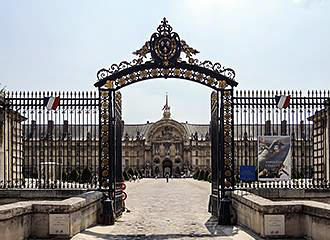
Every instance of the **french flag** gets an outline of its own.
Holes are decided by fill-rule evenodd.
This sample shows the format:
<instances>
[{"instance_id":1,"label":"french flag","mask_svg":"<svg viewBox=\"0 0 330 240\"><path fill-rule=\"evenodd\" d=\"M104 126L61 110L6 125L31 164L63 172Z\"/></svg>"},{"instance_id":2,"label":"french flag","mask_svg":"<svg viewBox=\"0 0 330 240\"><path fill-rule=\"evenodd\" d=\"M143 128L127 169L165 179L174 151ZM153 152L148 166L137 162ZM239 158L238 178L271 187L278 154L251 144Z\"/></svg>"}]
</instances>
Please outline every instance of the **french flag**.
<instances>
[{"instance_id":1,"label":"french flag","mask_svg":"<svg viewBox=\"0 0 330 240\"><path fill-rule=\"evenodd\" d=\"M280 109L284 108L284 109L288 107L290 103L290 97L291 99L290 95L288 96L280 95L282 96L275 96L275 101L278 108Z\"/></svg>"},{"instance_id":2,"label":"french flag","mask_svg":"<svg viewBox=\"0 0 330 240\"><path fill-rule=\"evenodd\" d=\"M48 110L56 110L59 105L60 101L60 97L59 96L55 97L54 97L50 96L52 97L44 97L44 105L47 109Z\"/></svg>"}]
</instances>

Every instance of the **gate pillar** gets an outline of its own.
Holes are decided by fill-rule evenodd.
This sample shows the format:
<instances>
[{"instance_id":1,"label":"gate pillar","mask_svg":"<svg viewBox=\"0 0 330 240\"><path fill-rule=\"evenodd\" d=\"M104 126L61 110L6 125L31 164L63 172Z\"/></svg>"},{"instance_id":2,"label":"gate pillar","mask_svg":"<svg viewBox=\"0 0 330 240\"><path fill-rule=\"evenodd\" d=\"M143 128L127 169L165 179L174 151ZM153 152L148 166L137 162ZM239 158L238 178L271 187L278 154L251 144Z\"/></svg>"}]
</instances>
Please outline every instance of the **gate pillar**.
<instances>
[{"instance_id":1,"label":"gate pillar","mask_svg":"<svg viewBox=\"0 0 330 240\"><path fill-rule=\"evenodd\" d=\"M219 106L220 116L219 120L220 124L219 131L219 141L220 145L219 148L220 152L219 157L219 173L220 177L219 184L219 191L218 216L218 223L222 225L229 225L233 223L231 219L233 215L230 196L232 191L234 191L235 182L234 165L234 123L233 100L233 89L222 89L221 92L220 102Z\"/></svg>"},{"instance_id":2,"label":"gate pillar","mask_svg":"<svg viewBox=\"0 0 330 240\"><path fill-rule=\"evenodd\" d=\"M105 192L106 198L104 202L104 224L114 224L114 219L119 216L120 216L124 209L122 197L123 192L121 187L123 182L122 175L122 136L123 128L121 104L121 94L118 90L117 92L111 89L100 89L100 114L99 119L100 123L99 136L99 186L100 191Z\"/></svg>"},{"instance_id":3,"label":"gate pillar","mask_svg":"<svg viewBox=\"0 0 330 240\"><path fill-rule=\"evenodd\" d=\"M113 144L115 139L114 128L114 113L113 109L114 103L114 91L110 89L103 89L99 88L99 94L100 98L99 102L100 106L99 117L99 190L105 193L105 200L103 203L103 223L109 225L114 224L114 220L115 218L113 208L114 210L114 201L115 185L114 170L113 166L115 165L114 151L115 149Z\"/></svg>"},{"instance_id":4,"label":"gate pillar","mask_svg":"<svg viewBox=\"0 0 330 240\"><path fill-rule=\"evenodd\" d=\"M220 164L219 153L220 148L219 141L219 91L213 91L211 94L211 114L210 131L209 129L211 140L211 165L212 169L211 178L211 194L209 198L209 212L214 216L218 216L219 191L220 169L219 162Z\"/></svg>"}]
</instances>

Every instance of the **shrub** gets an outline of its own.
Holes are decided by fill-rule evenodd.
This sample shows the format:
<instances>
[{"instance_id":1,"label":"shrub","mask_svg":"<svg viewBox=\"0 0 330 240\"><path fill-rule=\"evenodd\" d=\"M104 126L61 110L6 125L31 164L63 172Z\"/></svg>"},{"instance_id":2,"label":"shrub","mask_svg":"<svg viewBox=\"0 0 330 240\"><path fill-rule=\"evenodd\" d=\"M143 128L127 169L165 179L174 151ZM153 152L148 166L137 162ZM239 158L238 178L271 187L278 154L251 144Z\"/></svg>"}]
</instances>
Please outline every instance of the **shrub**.
<instances>
[{"instance_id":1,"label":"shrub","mask_svg":"<svg viewBox=\"0 0 330 240\"><path fill-rule=\"evenodd\" d=\"M143 178L143 175L141 170L138 170L139 177L142 178Z\"/></svg>"},{"instance_id":2,"label":"shrub","mask_svg":"<svg viewBox=\"0 0 330 240\"><path fill-rule=\"evenodd\" d=\"M209 173L207 181L211 183L212 181L212 173Z\"/></svg>"},{"instance_id":3,"label":"shrub","mask_svg":"<svg viewBox=\"0 0 330 240\"><path fill-rule=\"evenodd\" d=\"M75 169L73 170L72 170L68 177L68 180L71 182L78 182L79 178L79 172Z\"/></svg>"},{"instance_id":4,"label":"shrub","mask_svg":"<svg viewBox=\"0 0 330 240\"><path fill-rule=\"evenodd\" d=\"M198 177L198 180L204 180L205 176L205 174L204 170L201 170Z\"/></svg>"},{"instance_id":5,"label":"shrub","mask_svg":"<svg viewBox=\"0 0 330 240\"><path fill-rule=\"evenodd\" d=\"M133 176L134 174L134 170L133 172L132 168L128 168L130 169L126 172L130 175Z\"/></svg>"},{"instance_id":6,"label":"shrub","mask_svg":"<svg viewBox=\"0 0 330 240\"><path fill-rule=\"evenodd\" d=\"M67 172L63 171L62 174L62 181L67 181L68 180L68 176Z\"/></svg>"},{"instance_id":7,"label":"shrub","mask_svg":"<svg viewBox=\"0 0 330 240\"><path fill-rule=\"evenodd\" d=\"M81 176L81 182L83 183L87 183L91 182L92 177L92 173L89 168L85 168L82 173Z\"/></svg>"},{"instance_id":8,"label":"shrub","mask_svg":"<svg viewBox=\"0 0 330 240\"><path fill-rule=\"evenodd\" d=\"M206 171L204 175L204 179L202 180L207 181L208 181L208 177L210 173L208 172L210 171Z\"/></svg>"},{"instance_id":9,"label":"shrub","mask_svg":"<svg viewBox=\"0 0 330 240\"><path fill-rule=\"evenodd\" d=\"M196 179L197 181L199 174L199 169L197 169L193 175L193 179Z\"/></svg>"},{"instance_id":10,"label":"shrub","mask_svg":"<svg viewBox=\"0 0 330 240\"><path fill-rule=\"evenodd\" d=\"M123 177L125 181L128 181L129 179L128 173L125 171L123 173Z\"/></svg>"}]
</instances>

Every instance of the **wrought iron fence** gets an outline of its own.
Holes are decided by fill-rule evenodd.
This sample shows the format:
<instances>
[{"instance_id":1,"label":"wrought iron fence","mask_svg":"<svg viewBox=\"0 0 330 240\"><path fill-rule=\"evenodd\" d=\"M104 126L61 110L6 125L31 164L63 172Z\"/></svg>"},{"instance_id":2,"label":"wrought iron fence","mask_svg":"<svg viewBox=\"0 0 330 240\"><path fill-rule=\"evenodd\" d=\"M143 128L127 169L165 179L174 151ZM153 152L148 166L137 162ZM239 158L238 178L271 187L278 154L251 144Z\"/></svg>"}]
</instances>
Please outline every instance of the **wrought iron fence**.
<instances>
[{"instance_id":1,"label":"wrought iron fence","mask_svg":"<svg viewBox=\"0 0 330 240\"><path fill-rule=\"evenodd\" d=\"M13 92L0 99L0 188L99 188L99 97L97 92ZM309 91L305 93L294 91L289 92L273 91L236 91L233 100L234 104L235 176L237 188L254 188L258 187L277 188L330 188L329 182L330 176L329 138L330 114L329 107L330 91ZM282 166L273 164L273 169L268 169L260 158L265 147L260 146L264 145L262 141L287 136L290 140L290 149L288 153L290 164L290 169L281 169L288 172L289 178L281 178L279 171ZM286 108L278 108L274 97L279 95L290 96L290 105ZM255 180L245 181L242 177L242 167L253 167L255 172ZM276 142L272 145L274 154L282 146ZM272 181L262 181L264 179Z\"/></svg>"},{"instance_id":2,"label":"wrought iron fence","mask_svg":"<svg viewBox=\"0 0 330 240\"><path fill-rule=\"evenodd\" d=\"M235 129L234 135L235 141L235 175L237 187L248 188L262 187L271 188L330 188L329 181L330 168L329 155L329 107L330 91L308 91L304 94L300 91L236 91L234 99ZM276 100L276 96L289 96L290 98L288 107L281 109ZM250 175L254 168L256 177L248 177L244 174Z\"/></svg>"},{"instance_id":3,"label":"wrought iron fence","mask_svg":"<svg viewBox=\"0 0 330 240\"><path fill-rule=\"evenodd\" d=\"M98 178L98 126L99 98L97 92L11 92L1 99L1 110L0 183L0 188L97 188Z\"/></svg>"}]
</instances>

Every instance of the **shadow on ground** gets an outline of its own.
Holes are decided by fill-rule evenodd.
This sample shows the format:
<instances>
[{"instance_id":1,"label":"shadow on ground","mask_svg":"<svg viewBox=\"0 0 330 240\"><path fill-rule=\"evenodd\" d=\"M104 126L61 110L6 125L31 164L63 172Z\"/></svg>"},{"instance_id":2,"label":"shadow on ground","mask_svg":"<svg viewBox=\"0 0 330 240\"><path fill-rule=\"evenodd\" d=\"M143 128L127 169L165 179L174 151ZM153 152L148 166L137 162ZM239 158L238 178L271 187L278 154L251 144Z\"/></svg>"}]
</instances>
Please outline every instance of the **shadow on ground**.
<instances>
[{"instance_id":1,"label":"shadow on ground","mask_svg":"<svg viewBox=\"0 0 330 240\"><path fill-rule=\"evenodd\" d=\"M211 236L233 236L237 234L238 232L238 228L234 228L234 226L226 226L218 225L218 222L216 217L212 216L206 221L205 226L209 232Z\"/></svg>"},{"instance_id":2,"label":"shadow on ground","mask_svg":"<svg viewBox=\"0 0 330 240\"><path fill-rule=\"evenodd\" d=\"M187 239L206 238L210 239L211 238L217 238L221 237L221 239L232 239L231 237L238 233L238 229L231 226L219 226L217 223L217 219L211 216L205 224L205 225L209 232L204 234L198 233L186 233L164 234L119 234L103 233L99 233L92 231L86 230L82 233L87 236L91 236L102 239L110 239L117 240L128 239L126 240L134 239L138 240L141 239L145 240L158 239L166 240L167 239ZM79 239L84 240L84 236Z\"/></svg>"},{"instance_id":3,"label":"shadow on ground","mask_svg":"<svg viewBox=\"0 0 330 240\"><path fill-rule=\"evenodd\" d=\"M141 240L139 239L144 240L160 239L164 240L169 239L177 239L188 238L186 239L192 238L190 239L205 238L219 237L223 236L224 237L220 239L231 239L230 237L226 237L225 235L202 234L192 234L194 233L186 234L182 233L174 234L147 234L149 235L141 234L115 234L117 235L111 234L97 233L87 230L83 232L86 235L97 237L99 239L106 239L121 240L125 239L126 240ZM83 240L84 238L82 237L78 240Z\"/></svg>"}]
</instances>

